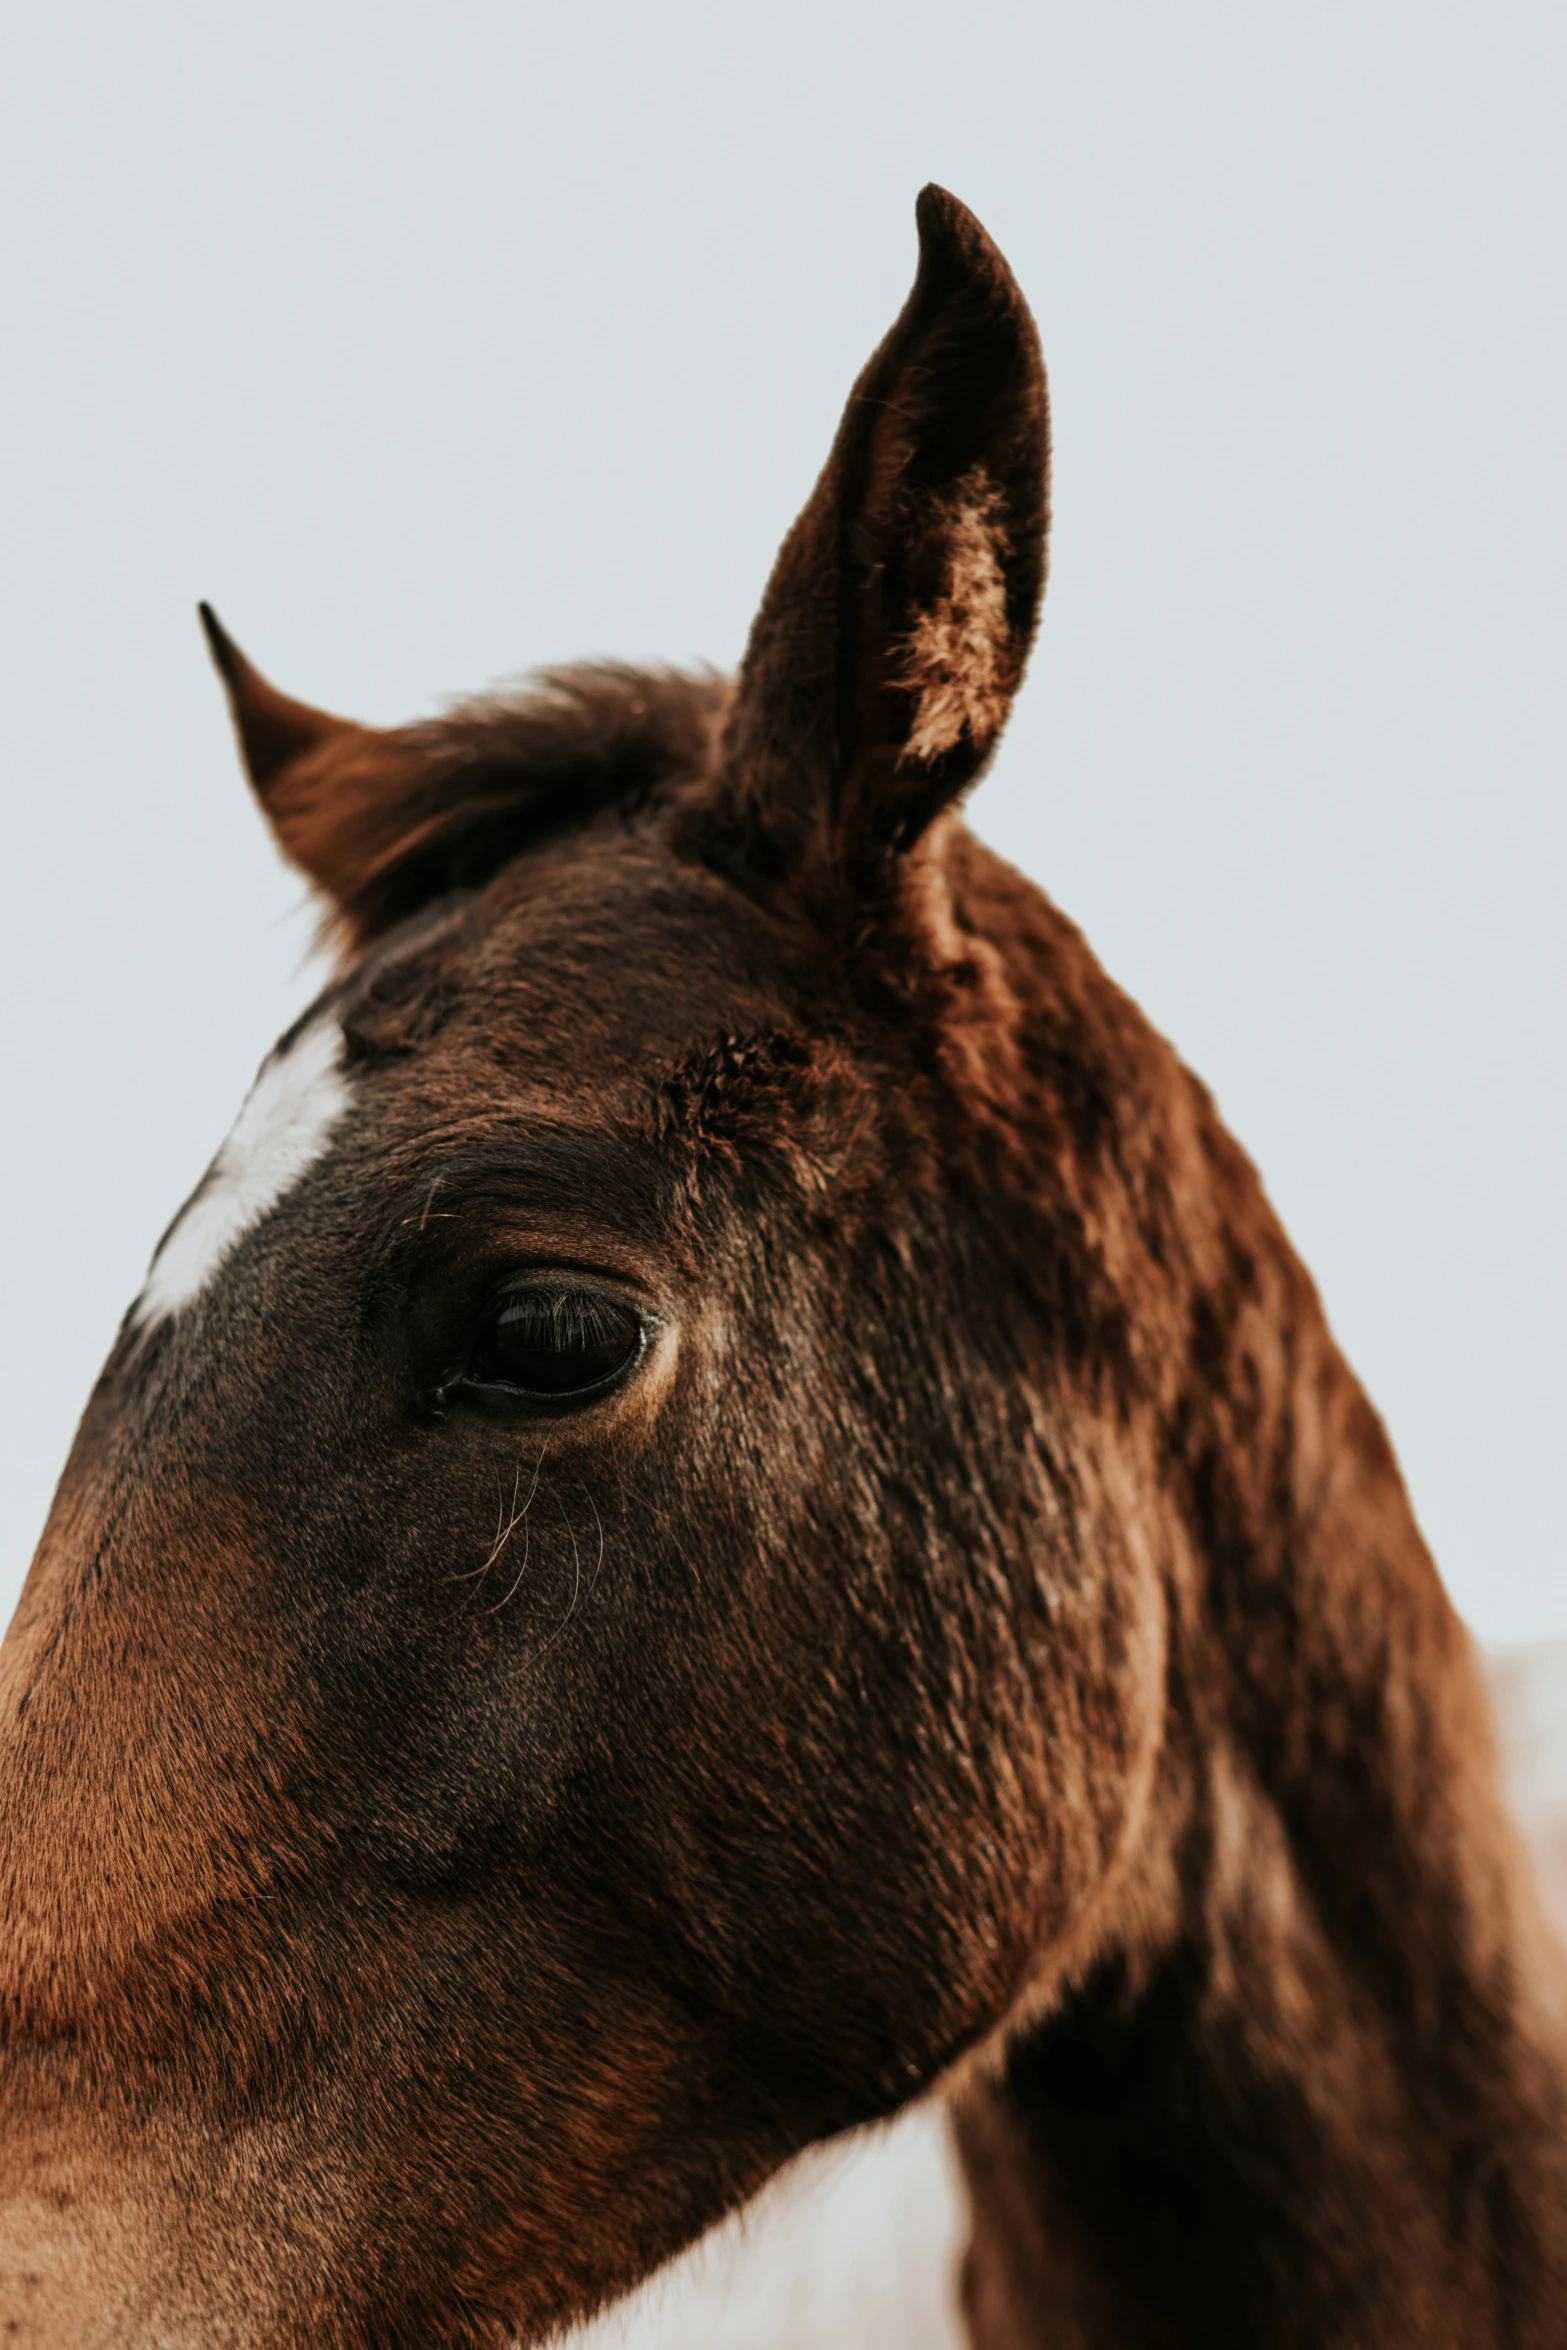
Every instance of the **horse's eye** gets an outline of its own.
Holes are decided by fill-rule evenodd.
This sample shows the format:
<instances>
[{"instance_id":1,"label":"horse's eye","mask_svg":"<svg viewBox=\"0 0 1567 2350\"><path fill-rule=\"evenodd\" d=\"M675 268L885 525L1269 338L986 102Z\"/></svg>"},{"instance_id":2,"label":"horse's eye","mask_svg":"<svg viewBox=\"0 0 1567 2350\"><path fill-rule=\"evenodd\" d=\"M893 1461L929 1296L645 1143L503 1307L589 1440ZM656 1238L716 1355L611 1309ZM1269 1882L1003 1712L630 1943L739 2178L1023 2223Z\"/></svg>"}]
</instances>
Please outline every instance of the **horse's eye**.
<instances>
[{"instance_id":1,"label":"horse's eye","mask_svg":"<svg viewBox=\"0 0 1567 2350\"><path fill-rule=\"evenodd\" d=\"M631 1367L641 1350L644 1334L640 1319L629 1305L604 1293L557 1281L514 1284L490 1300L476 1326L463 1379L471 1385L508 1389L540 1399L565 1402L607 1386Z\"/></svg>"}]
</instances>

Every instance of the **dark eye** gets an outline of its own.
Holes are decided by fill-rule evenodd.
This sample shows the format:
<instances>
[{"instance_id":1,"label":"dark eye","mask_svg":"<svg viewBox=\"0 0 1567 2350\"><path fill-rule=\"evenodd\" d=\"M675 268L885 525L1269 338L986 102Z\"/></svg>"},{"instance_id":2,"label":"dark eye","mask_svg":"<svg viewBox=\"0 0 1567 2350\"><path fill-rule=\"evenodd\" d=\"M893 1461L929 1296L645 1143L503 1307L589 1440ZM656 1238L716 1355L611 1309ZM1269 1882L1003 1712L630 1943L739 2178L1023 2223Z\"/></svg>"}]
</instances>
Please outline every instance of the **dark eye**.
<instances>
[{"instance_id":1,"label":"dark eye","mask_svg":"<svg viewBox=\"0 0 1567 2350\"><path fill-rule=\"evenodd\" d=\"M540 1281L514 1284L490 1300L476 1326L464 1375L465 1383L513 1390L540 1399L559 1401L583 1396L608 1384L631 1367L641 1350L644 1332L639 1316L626 1302L601 1292L564 1283Z\"/></svg>"}]
</instances>

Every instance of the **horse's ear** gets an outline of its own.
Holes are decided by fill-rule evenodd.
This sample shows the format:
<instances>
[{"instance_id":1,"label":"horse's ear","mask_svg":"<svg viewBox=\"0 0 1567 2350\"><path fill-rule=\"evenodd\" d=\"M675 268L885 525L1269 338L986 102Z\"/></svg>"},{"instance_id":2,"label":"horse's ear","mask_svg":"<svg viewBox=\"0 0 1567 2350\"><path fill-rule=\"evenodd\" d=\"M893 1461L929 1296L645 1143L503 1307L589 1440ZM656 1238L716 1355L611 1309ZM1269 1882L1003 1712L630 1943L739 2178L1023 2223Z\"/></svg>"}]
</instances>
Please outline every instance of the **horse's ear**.
<instances>
[{"instance_id":1,"label":"horse's ear","mask_svg":"<svg viewBox=\"0 0 1567 2350\"><path fill-rule=\"evenodd\" d=\"M204 604L201 619L227 693L245 767L279 846L325 900L327 935L345 959L448 892L480 890L530 839L557 828L581 826L612 804L640 805L673 781L687 782L710 764L716 709L725 697L716 682L604 665L546 673L527 694L477 701L436 718L382 730L337 717L282 695L251 665Z\"/></svg>"},{"instance_id":2,"label":"horse's ear","mask_svg":"<svg viewBox=\"0 0 1567 2350\"><path fill-rule=\"evenodd\" d=\"M1011 271L976 219L953 196L931 185L918 198L919 266L905 309L855 385L822 477L782 549L748 643L706 820L705 854L758 887L821 859L859 879L873 876L977 776L995 745L1023 671L1043 594L1048 526L1049 437L1046 380L1033 321Z\"/></svg>"},{"instance_id":3,"label":"horse's ear","mask_svg":"<svg viewBox=\"0 0 1567 2350\"><path fill-rule=\"evenodd\" d=\"M212 656L225 687L243 764L280 849L327 900L332 927L344 947L360 945L392 917L370 893L386 866L405 855L426 762L408 730L378 730L338 717L282 694L256 669L225 631L211 607L204 602L197 608Z\"/></svg>"},{"instance_id":4,"label":"horse's ear","mask_svg":"<svg viewBox=\"0 0 1567 2350\"><path fill-rule=\"evenodd\" d=\"M281 780L289 769L346 733L359 731L349 722L282 694L255 668L223 628L212 606L203 601L197 608L212 657L224 685L241 754L251 784L269 817Z\"/></svg>"}]
</instances>

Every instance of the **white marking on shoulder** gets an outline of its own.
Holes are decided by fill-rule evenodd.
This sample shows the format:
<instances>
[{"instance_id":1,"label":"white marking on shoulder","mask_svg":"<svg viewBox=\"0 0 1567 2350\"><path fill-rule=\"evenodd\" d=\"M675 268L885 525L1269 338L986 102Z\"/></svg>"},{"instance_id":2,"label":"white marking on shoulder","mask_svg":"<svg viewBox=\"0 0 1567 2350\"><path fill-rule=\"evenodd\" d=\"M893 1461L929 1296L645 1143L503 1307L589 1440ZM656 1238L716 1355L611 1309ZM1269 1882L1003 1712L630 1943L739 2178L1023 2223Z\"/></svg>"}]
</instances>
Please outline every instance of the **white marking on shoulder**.
<instances>
[{"instance_id":1,"label":"white marking on shoulder","mask_svg":"<svg viewBox=\"0 0 1567 2350\"><path fill-rule=\"evenodd\" d=\"M301 1032L287 1049L278 1048L266 1059L231 1131L199 1187L160 1244L134 1313L144 1329L174 1314L202 1290L245 1233L261 1220L326 1148L333 1129L351 1103L351 1090L342 1069L343 1034L336 1019L325 1015Z\"/></svg>"}]
</instances>

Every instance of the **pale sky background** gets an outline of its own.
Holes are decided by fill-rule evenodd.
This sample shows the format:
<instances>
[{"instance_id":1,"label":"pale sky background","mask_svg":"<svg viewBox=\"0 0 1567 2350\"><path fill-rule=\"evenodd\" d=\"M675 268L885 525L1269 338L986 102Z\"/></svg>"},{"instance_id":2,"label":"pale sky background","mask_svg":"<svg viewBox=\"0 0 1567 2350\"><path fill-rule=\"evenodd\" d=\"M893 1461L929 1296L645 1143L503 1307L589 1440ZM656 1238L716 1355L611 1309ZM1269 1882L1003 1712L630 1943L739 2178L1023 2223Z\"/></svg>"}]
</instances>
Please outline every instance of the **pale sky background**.
<instances>
[{"instance_id":1,"label":"pale sky background","mask_svg":"<svg viewBox=\"0 0 1567 2350\"><path fill-rule=\"evenodd\" d=\"M1101 955L1206 1078L1261 1169L1393 1434L1435 1553L1468 1620L1493 1640L1567 1633L1567 1539L1562 1528L1567 827L1567 9L1543 5L1140 3L706 7L79 4L33 0L0 31L0 506L4 1260L0 1262L0 1606L8 1614L89 1384L161 1227L204 1166L271 1039L314 987L300 902L242 788L192 608L206 594L261 665L302 696L388 722L537 663L594 652L735 660L776 543L811 484L853 375L900 305L914 266L913 195L934 176L974 206L1012 260L1039 317L1055 398L1057 527L1047 616L1028 687L975 821L1082 921Z\"/></svg>"}]
</instances>

